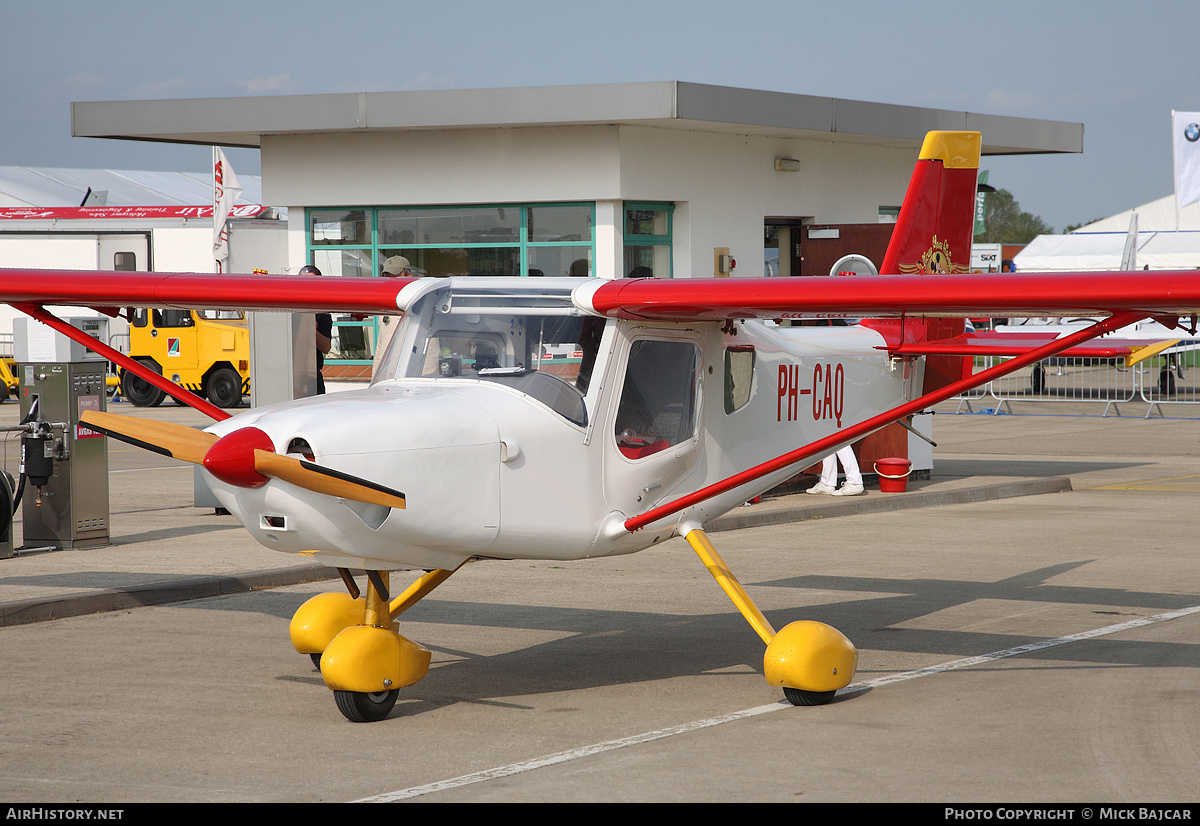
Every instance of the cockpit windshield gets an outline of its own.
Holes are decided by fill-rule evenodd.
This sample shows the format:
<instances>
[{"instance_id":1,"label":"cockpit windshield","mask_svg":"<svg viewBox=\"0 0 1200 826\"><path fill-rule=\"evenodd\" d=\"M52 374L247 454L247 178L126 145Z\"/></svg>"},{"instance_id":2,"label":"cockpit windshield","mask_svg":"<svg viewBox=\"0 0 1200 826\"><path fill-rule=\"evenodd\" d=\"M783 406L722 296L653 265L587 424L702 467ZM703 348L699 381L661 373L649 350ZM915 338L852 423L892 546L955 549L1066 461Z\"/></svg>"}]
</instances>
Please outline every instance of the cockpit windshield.
<instances>
[{"instance_id":1,"label":"cockpit windshield","mask_svg":"<svg viewBox=\"0 0 1200 826\"><path fill-rule=\"evenodd\" d=\"M606 320L580 314L569 301L569 294L523 292L513 293L495 289L457 290L441 289L419 298L407 313L386 354L376 378L469 379L501 383L535 398L577 425L587 424L586 397Z\"/></svg>"}]
</instances>

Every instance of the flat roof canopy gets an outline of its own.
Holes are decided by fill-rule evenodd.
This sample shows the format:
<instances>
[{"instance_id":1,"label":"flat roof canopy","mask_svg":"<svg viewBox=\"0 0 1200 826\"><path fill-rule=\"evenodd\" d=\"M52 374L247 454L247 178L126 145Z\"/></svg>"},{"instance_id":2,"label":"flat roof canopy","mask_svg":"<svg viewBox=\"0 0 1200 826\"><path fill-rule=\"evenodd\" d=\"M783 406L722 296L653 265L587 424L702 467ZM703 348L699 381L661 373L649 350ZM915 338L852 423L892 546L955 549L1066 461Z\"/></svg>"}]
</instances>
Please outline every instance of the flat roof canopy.
<instances>
[{"instance_id":1,"label":"flat roof canopy","mask_svg":"<svg viewBox=\"0 0 1200 826\"><path fill-rule=\"evenodd\" d=\"M81 102L72 103L72 135L77 136L257 148L265 135L381 131L471 129L610 124L644 126L919 147L927 131L940 129L981 131L984 155L1078 153L1083 151L1083 124L1011 117L669 81L643 83L434 91L346 93L313 95L135 101Z\"/></svg>"}]
</instances>

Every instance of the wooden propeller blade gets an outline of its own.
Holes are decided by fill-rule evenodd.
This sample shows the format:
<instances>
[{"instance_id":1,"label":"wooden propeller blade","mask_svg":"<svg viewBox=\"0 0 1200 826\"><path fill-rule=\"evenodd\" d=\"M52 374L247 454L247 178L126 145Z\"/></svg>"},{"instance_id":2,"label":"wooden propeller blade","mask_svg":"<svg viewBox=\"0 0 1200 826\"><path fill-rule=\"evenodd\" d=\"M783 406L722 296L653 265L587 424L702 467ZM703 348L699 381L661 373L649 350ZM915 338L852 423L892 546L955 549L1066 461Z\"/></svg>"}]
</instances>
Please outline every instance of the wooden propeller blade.
<instances>
[{"instance_id":1,"label":"wooden propeller blade","mask_svg":"<svg viewBox=\"0 0 1200 826\"><path fill-rule=\"evenodd\" d=\"M394 508L405 508L405 498L403 493L358 477L289 456L251 447L252 441L242 447L249 450L253 457L253 471L264 477L277 478L308 490L332 496ZM203 465L210 450L219 440L217 436L185 425L87 410L80 418L81 424L120 440L177 459ZM219 468L208 467L217 475L235 484L247 485L247 479L230 477ZM244 429L228 435L246 434L251 429ZM240 464L235 455L232 462L235 469ZM266 481L260 477L258 484Z\"/></svg>"},{"instance_id":2,"label":"wooden propeller blade","mask_svg":"<svg viewBox=\"0 0 1200 826\"><path fill-rule=\"evenodd\" d=\"M83 425L117 439L179 460L200 464L209 448L217 442L218 436L185 425L135 417L88 410L81 415L80 421Z\"/></svg>"},{"instance_id":3,"label":"wooden propeller blade","mask_svg":"<svg viewBox=\"0 0 1200 826\"><path fill-rule=\"evenodd\" d=\"M382 506L402 509L406 507L405 497L403 493L354 476L293 457L256 448L253 453L255 471L265 476L277 478L313 492Z\"/></svg>"}]
</instances>

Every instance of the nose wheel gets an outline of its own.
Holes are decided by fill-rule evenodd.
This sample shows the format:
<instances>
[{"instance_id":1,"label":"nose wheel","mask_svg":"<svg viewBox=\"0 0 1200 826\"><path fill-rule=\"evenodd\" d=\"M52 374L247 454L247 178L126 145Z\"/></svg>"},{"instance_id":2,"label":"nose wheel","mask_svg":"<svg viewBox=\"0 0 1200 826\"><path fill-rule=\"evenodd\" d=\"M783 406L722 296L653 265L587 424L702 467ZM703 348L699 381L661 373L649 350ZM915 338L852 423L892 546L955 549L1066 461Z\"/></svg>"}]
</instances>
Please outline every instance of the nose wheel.
<instances>
[{"instance_id":1,"label":"nose wheel","mask_svg":"<svg viewBox=\"0 0 1200 826\"><path fill-rule=\"evenodd\" d=\"M372 693L338 690L334 691L336 705L343 715L351 722L375 722L386 718L393 708L398 698L399 689Z\"/></svg>"},{"instance_id":2,"label":"nose wheel","mask_svg":"<svg viewBox=\"0 0 1200 826\"><path fill-rule=\"evenodd\" d=\"M338 569L350 593L322 593L306 601L295 613L289 627L292 643L298 652L308 654L328 687L333 691L337 707L347 720L358 723L384 720L394 708L401 688L423 679L429 668L431 656L429 651L398 634L395 619L452 574L452 570L435 569L427 572L395 599L390 599L388 571L368 571L369 584L364 599L348 571Z\"/></svg>"}]
</instances>

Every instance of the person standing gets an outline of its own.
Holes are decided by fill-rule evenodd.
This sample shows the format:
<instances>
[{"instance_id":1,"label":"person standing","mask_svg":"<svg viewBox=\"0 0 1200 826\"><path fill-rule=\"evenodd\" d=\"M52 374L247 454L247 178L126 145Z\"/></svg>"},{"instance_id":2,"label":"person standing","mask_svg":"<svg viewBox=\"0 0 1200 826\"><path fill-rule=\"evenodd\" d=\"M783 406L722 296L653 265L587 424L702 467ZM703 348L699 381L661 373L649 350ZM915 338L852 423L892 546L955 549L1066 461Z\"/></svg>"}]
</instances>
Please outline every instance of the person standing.
<instances>
[{"instance_id":1,"label":"person standing","mask_svg":"<svg viewBox=\"0 0 1200 826\"><path fill-rule=\"evenodd\" d=\"M326 390L323 375L324 358L332 350L332 315L328 313L317 313L316 318L316 349L318 394L325 394ZM299 275L310 276L322 276L321 270L312 265L306 265L299 270Z\"/></svg>"},{"instance_id":2,"label":"person standing","mask_svg":"<svg viewBox=\"0 0 1200 826\"><path fill-rule=\"evenodd\" d=\"M806 492L810 494L827 494L837 496L850 496L864 494L864 489L861 474L852 446L847 445L835 453L823 458L820 481ZM840 460L846 477L842 486L837 488L837 464Z\"/></svg>"},{"instance_id":3,"label":"person standing","mask_svg":"<svg viewBox=\"0 0 1200 826\"><path fill-rule=\"evenodd\" d=\"M378 370L382 357L398 325L400 316L393 316L386 315L377 317L378 323L378 333L373 355L372 379ZM397 255L387 258L381 270L381 277L412 277L411 265L408 258Z\"/></svg>"}]
</instances>

